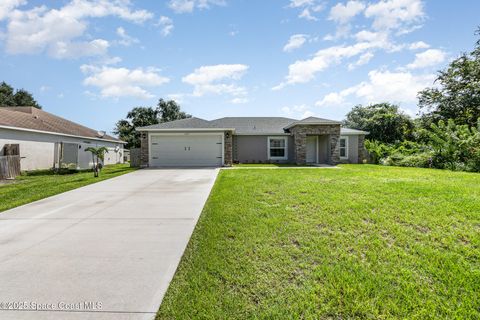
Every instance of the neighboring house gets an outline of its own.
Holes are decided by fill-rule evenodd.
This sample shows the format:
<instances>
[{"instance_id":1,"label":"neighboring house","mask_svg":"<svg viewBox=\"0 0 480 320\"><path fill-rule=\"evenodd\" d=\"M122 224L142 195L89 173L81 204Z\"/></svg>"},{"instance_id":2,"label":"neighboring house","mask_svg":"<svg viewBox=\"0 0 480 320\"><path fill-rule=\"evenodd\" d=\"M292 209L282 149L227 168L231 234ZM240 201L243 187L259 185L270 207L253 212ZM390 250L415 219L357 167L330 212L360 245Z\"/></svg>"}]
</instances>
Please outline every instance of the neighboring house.
<instances>
[{"instance_id":1,"label":"neighboring house","mask_svg":"<svg viewBox=\"0 0 480 320\"><path fill-rule=\"evenodd\" d=\"M142 167L173 166L215 166L230 165L235 162L244 163L281 163L314 164L360 163L365 159L364 140L365 136L368 132L345 128L341 128L341 123L336 121L313 117L300 120L278 117L228 117L209 121L197 118L189 118L140 128L136 129L141 132L141 163Z\"/></svg>"},{"instance_id":2,"label":"neighboring house","mask_svg":"<svg viewBox=\"0 0 480 320\"><path fill-rule=\"evenodd\" d=\"M116 138L78 124L33 107L0 107L0 157L13 145L18 150L21 158L21 170L27 170L46 169L63 165L75 166L79 169L92 168L92 154L83 150L91 146L104 146L108 148L109 152L105 154L105 164L123 163L123 147L125 143Z\"/></svg>"}]
</instances>

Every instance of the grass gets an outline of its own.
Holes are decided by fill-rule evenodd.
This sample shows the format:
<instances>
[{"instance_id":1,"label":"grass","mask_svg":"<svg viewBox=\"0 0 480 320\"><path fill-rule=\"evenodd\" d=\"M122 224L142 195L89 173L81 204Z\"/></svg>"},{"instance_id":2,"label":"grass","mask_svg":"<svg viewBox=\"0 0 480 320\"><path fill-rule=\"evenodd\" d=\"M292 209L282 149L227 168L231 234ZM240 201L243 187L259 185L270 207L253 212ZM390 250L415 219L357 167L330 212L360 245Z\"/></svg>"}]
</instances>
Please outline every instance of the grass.
<instances>
[{"instance_id":1,"label":"grass","mask_svg":"<svg viewBox=\"0 0 480 320\"><path fill-rule=\"evenodd\" d=\"M13 183L0 184L0 212L6 210L38 200L90 184L101 181L127 173L134 171L136 168L130 168L129 164L121 164L117 165L110 165L103 168L98 178L94 178L93 173L89 171L85 172L58 175L49 170L34 172L19 176Z\"/></svg>"},{"instance_id":2,"label":"grass","mask_svg":"<svg viewBox=\"0 0 480 320\"><path fill-rule=\"evenodd\" d=\"M480 319L480 175L439 170L361 165L343 165L341 170L306 169L302 170L223 170L220 174L168 291L157 315L157 319L393 319L399 318L420 319Z\"/></svg>"},{"instance_id":3,"label":"grass","mask_svg":"<svg viewBox=\"0 0 480 320\"><path fill-rule=\"evenodd\" d=\"M237 167L306 167L310 165L299 165L292 163L241 163L239 164L235 164L232 166Z\"/></svg>"}]
</instances>

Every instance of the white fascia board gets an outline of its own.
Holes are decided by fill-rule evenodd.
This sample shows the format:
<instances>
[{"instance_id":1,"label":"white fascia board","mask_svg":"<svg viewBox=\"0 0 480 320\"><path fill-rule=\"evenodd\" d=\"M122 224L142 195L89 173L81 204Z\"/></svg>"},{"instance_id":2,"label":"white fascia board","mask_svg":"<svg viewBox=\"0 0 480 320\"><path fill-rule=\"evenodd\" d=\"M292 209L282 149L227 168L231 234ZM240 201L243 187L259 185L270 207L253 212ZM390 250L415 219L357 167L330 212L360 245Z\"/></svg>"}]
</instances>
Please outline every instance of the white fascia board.
<instances>
[{"instance_id":1,"label":"white fascia board","mask_svg":"<svg viewBox=\"0 0 480 320\"><path fill-rule=\"evenodd\" d=\"M82 136L67 134L54 132L39 130L24 128L19 127L15 127L0 125L0 128L4 129L22 131L45 134L61 136L70 137L80 138L82 139L98 141L109 142L124 144L128 143L120 140L115 140L96 138Z\"/></svg>"},{"instance_id":2,"label":"white fascia board","mask_svg":"<svg viewBox=\"0 0 480 320\"><path fill-rule=\"evenodd\" d=\"M342 136L347 136L362 135L366 135L370 133L367 132L361 132L357 133L341 133Z\"/></svg>"},{"instance_id":3,"label":"white fascia board","mask_svg":"<svg viewBox=\"0 0 480 320\"><path fill-rule=\"evenodd\" d=\"M315 122L303 123L300 121L296 122L295 122L285 127L284 129L288 129L293 127L297 125L341 125L341 122L332 122L334 121L328 122Z\"/></svg>"},{"instance_id":4,"label":"white fascia board","mask_svg":"<svg viewBox=\"0 0 480 320\"><path fill-rule=\"evenodd\" d=\"M233 128L173 128L169 129L141 129L137 131L144 132L190 132L194 131L201 132L214 132L231 131L235 131L235 129Z\"/></svg>"},{"instance_id":5,"label":"white fascia board","mask_svg":"<svg viewBox=\"0 0 480 320\"><path fill-rule=\"evenodd\" d=\"M369 133L369 132L358 130L355 132L342 132L341 130L341 135L368 135Z\"/></svg>"},{"instance_id":6,"label":"white fascia board","mask_svg":"<svg viewBox=\"0 0 480 320\"><path fill-rule=\"evenodd\" d=\"M290 136L293 134L289 133L237 133L234 135L241 136Z\"/></svg>"}]
</instances>

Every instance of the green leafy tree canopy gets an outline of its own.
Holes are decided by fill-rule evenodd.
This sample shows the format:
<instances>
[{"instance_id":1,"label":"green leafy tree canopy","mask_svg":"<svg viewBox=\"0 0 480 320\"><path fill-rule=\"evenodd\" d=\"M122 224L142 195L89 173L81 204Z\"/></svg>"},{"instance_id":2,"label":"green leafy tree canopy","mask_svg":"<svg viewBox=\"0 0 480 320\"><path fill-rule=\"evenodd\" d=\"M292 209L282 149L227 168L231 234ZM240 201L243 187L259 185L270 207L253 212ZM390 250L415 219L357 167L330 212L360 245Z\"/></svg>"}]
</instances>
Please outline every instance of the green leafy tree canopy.
<instances>
[{"instance_id":1,"label":"green leafy tree canopy","mask_svg":"<svg viewBox=\"0 0 480 320\"><path fill-rule=\"evenodd\" d=\"M19 89L15 91L14 88L5 82L0 82L0 107L25 106L29 106L41 109L41 107L38 103L33 97L31 93L23 89Z\"/></svg>"},{"instance_id":2,"label":"green leafy tree canopy","mask_svg":"<svg viewBox=\"0 0 480 320\"><path fill-rule=\"evenodd\" d=\"M358 105L353 108L346 116L346 118L342 123L347 127L367 131L370 133L368 137L370 139L385 143L392 143L412 138L412 134L414 127L413 120L407 115L399 110L398 106L388 103L380 103L366 106Z\"/></svg>"},{"instance_id":3,"label":"green leafy tree canopy","mask_svg":"<svg viewBox=\"0 0 480 320\"><path fill-rule=\"evenodd\" d=\"M475 49L472 52L463 54L458 58L452 61L447 68L439 72L436 82L436 86L421 91L418 96L419 100L419 106L422 112L422 121L425 127L429 127L431 123L437 123L440 119L446 122L451 118L457 125L467 125L471 127L475 126L480 115L480 38L476 43ZM476 31L476 35L480 35L480 28Z\"/></svg>"},{"instance_id":4,"label":"green leafy tree canopy","mask_svg":"<svg viewBox=\"0 0 480 320\"><path fill-rule=\"evenodd\" d=\"M126 148L134 148L140 146L140 135L136 130L136 128L182 119L192 117L181 110L181 107L175 101L171 100L167 101L160 99L156 107L136 107L129 111L126 118L118 121L114 130L114 133L118 135L120 139L127 142Z\"/></svg>"}]
</instances>

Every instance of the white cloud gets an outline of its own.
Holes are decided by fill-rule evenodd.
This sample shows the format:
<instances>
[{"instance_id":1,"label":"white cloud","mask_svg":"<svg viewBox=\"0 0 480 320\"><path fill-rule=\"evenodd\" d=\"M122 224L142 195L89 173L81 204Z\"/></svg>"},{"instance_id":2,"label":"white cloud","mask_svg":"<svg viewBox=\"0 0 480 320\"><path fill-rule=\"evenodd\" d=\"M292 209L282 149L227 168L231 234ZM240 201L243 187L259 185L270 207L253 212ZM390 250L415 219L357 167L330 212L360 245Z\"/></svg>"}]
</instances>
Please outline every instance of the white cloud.
<instances>
[{"instance_id":1,"label":"white cloud","mask_svg":"<svg viewBox=\"0 0 480 320\"><path fill-rule=\"evenodd\" d=\"M315 105L321 107L327 106L327 107L343 105L345 101L344 97L339 93L333 92L326 95L325 95L323 99L319 101L317 101Z\"/></svg>"},{"instance_id":2,"label":"white cloud","mask_svg":"<svg viewBox=\"0 0 480 320\"><path fill-rule=\"evenodd\" d=\"M87 76L82 83L87 86L93 86L99 88L101 96L106 98L108 97L115 98L128 96L145 99L155 97L150 93L143 87L157 87L169 82L169 79L160 75L158 69L150 67L146 69L140 68L133 69L108 67L108 66L99 67L92 65L83 65L79 68Z\"/></svg>"},{"instance_id":3,"label":"white cloud","mask_svg":"<svg viewBox=\"0 0 480 320\"><path fill-rule=\"evenodd\" d=\"M336 40L343 38L353 42L329 47L317 51L313 57L298 60L288 66L288 73L283 82L271 89L278 90L288 85L300 83L306 83L314 80L316 75L335 65L347 65L349 70L368 63L377 54L376 51L395 52L407 49L412 50L427 48L428 44L421 41L414 43L396 43L395 37L412 31L420 27L425 17L423 0L382 0L373 2L358 0L350 0L334 5L330 10L328 19L336 23L336 33L325 35L324 40ZM315 0L290 0L290 7L301 8L309 8ZM371 25L365 28L363 24L352 24L353 18L363 13L365 18L370 19ZM440 60L439 56L435 56L436 61ZM418 64L410 64L412 68ZM358 31L360 25L363 30ZM356 56L356 60L352 61Z\"/></svg>"},{"instance_id":4,"label":"white cloud","mask_svg":"<svg viewBox=\"0 0 480 320\"><path fill-rule=\"evenodd\" d=\"M227 4L224 0L170 0L169 7L176 13L189 13L193 12L196 8L199 9L204 9L208 8L212 5L220 5L222 6Z\"/></svg>"},{"instance_id":5,"label":"white cloud","mask_svg":"<svg viewBox=\"0 0 480 320\"><path fill-rule=\"evenodd\" d=\"M174 28L173 21L171 18L165 16L161 16L156 24L155 23L156 26L161 28L161 32L162 36L166 37L166 36L170 35Z\"/></svg>"},{"instance_id":6,"label":"white cloud","mask_svg":"<svg viewBox=\"0 0 480 320\"><path fill-rule=\"evenodd\" d=\"M122 60L123 59L117 56L111 57L106 56L108 57L104 57L98 61L99 64L106 65L114 65L120 63Z\"/></svg>"},{"instance_id":7,"label":"white cloud","mask_svg":"<svg viewBox=\"0 0 480 320\"><path fill-rule=\"evenodd\" d=\"M247 92L245 88L233 83L241 78L249 68L247 65L239 64L221 64L219 65L203 66L194 70L194 72L182 78L182 82L192 85L194 88L193 95L199 97L208 94L228 94L238 98L246 97L245 96Z\"/></svg>"},{"instance_id":8,"label":"white cloud","mask_svg":"<svg viewBox=\"0 0 480 320\"><path fill-rule=\"evenodd\" d=\"M345 4L339 3L330 9L329 19L339 23L346 23L350 21L350 19L362 12L366 7L364 3L360 1L352 0Z\"/></svg>"},{"instance_id":9,"label":"white cloud","mask_svg":"<svg viewBox=\"0 0 480 320\"><path fill-rule=\"evenodd\" d=\"M303 34L295 34L290 37L288 43L284 46L283 51L288 52L290 52L296 49L301 48L306 41L308 36Z\"/></svg>"},{"instance_id":10,"label":"white cloud","mask_svg":"<svg viewBox=\"0 0 480 320\"><path fill-rule=\"evenodd\" d=\"M322 71L333 65L339 64L344 59L356 56L370 50L383 47L385 44L382 42L361 42L348 46L335 46L324 49L318 51L312 59L304 60L299 60L289 66L289 73L286 77L285 81L273 88L273 90L278 90L288 85L299 83L305 83L313 80L316 74L317 73Z\"/></svg>"},{"instance_id":11,"label":"white cloud","mask_svg":"<svg viewBox=\"0 0 480 320\"><path fill-rule=\"evenodd\" d=\"M2 0L0 3L0 21L8 17L12 10L19 6L26 4L28 2L25 0Z\"/></svg>"},{"instance_id":12,"label":"white cloud","mask_svg":"<svg viewBox=\"0 0 480 320\"><path fill-rule=\"evenodd\" d=\"M296 105L289 107L287 106L280 109L285 116L302 119L315 115L314 114L306 104L302 104L300 105Z\"/></svg>"},{"instance_id":13,"label":"white cloud","mask_svg":"<svg viewBox=\"0 0 480 320\"><path fill-rule=\"evenodd\" d=\"M310 6L314 4L315 4L315 0L290 0L290 7L295 8L306 6Z\"/></svg>"},{"instance_id":14,"label":"white cloud","mask_svg":"<svg viewBox=\"0 0 480 320\"><path fill-rule=\"evenodd\" d=\"M44 85L43 84L40 88L40 91L43 92L49 91L51 88L51 87Z\"/></svg>"},{"instance_id":15,"label":"white cloud","mask_svg":"<svg viewBox=\"0 0 480 320\"><path fill-rule=\"evenodd\" d=\"M110 45L108 41L101 39L96 39L88 42L84 41L70 42L57 41L48 48L48 53L53 57L59 59L70 58L74 58L82 56L94 56L105 55Z\"/></svg>"},{"instance_id":16,"label":"white cloud","mask_svg":"<svg viewBox=\"0 0 480 320\"><path fill-rule=\"evenodd\" d=\"M354 70L356 67L364 65L368 63L374 56L374 54L370 52L369 52L362 54L356 62L354 63L349 64L348 69L350 70Z\"/></svg>"},{"instance_id":17,"label":"white cloud","mask_svg":"<svg viewBox=\"0 0 480 320\"><path fill-rule=\"evenodd\" d=\"M324 4L317 0L290 0L289 8L297 8L301 10L300 15L299 13L298 17L301 18L308 20L313 21L319 20L314 16L313 17L312 12L317 13L323 10L324 8Z\"/></svg>"},{"instance_id":18,"label":"white cloud","mask_svg":"<svg viewBox=\"0 0 480 320\"><path fill-rule=\"evenodd\" d=\"M365 17L374 19L373 23L373 27L378 30L385 30L403 28L404 32L410 28L405 28L405 25L411 25L422 21L425 16L423 4L422 0L387 0L385 1L380 1L376 3L369 4L365 11Z\"/></svg>"},{"instance_id":19,"label":"white cloud","mask_svg":"<svg viewBox=\"0 0 480 320\"><path fill-rule=\"evenodd\" d=\"M121 39L117 42L121 45L125 46L129 46L134 43L138 43L139 41L139 40L135 38L128 35L123 27L118 27L116 31L117 34Z\"/></svg>"},{"instance_id":20,"label":"white cloud","mask_svg":"<svg viewBox=\"0 0 480 320\"><path fill-rule=\"evenodd\" d=\"M407 68L411 69L415 69L428 67L436 65L443 62L446 58L446 54L444 51L437 49L429 49L423 52L415 54L415 60L411 63L407 65Z\"/></svg>"},{"instance_id":21,"label":"white cloud","mask_svg":"<svg viewBox=\"0 0 480 320\"><path fill-rule=\"evenodd\" d=\"M233 98L230 102L234 104L244 104L248 102L249 100L247 98L243 97L235 97L237 98Z\"/></svg>"},{"instance_id":22,"label":"white cloud","mask_svg":"<svg viewBox=\"0 0 480 320\"><path fill-rule=\"evenodd\" d=\"M174 93L172 94L167 94L167 98L170 100L173 100L180 104L184 102L185 101L185 97L186 95L182 93Z\"/></svg>"},{"instance_id":23,"label":"white cloud","mask_svg":"<svg viewBox=\"0 0 480 320\"><path fill-rule=\"evenodd\" d=\"M333 92L328 94L321 100L316 103L317 106L324 106L330 104L344 104L347 97L351 96L355 97L355 103L361 102L366 104L383 102L387 101L392 103L407 104L414 105L417 100L417 93L427 87L432 85L435 78L435 74L424 74L416 75L409 72L396 72L376 70L371 70L368 75L369 79L356 85L339 92Z\"/></svg>"},{"instance_id":24,"label":"white cloud","mask_svg":"<svg viewBox=\"0 0 480 320\"><path fill-rule=\"evenodd\" d=\"M88 27L88 19L112 16L131 22L140 23L152 18L153 14L145 10L136 10L132 9L129 1L125 0L114 1L102 0L93 1L81 0L74 0L59 9L49 9L45 6L41 6L28 10L12 10L8 16L7 32L5 36L6 44L6 51L11 54L32 54L46 52L57 58L72 58L87 55L104 55L109 45L107 40L101 39L88 40L82 39Z\"/></svg>"},{"instance_id":25,"label":"white cloud","mask_svg":"<svg viewBox=\"0 0 480 320\"><path fill-rule=\"evenodd\" d=\"M422 41L419 41L417 42L412 43L407 47L411 50L424 49L426 49L430 48L430 45Z\"/></svg>"}]
</instances>

